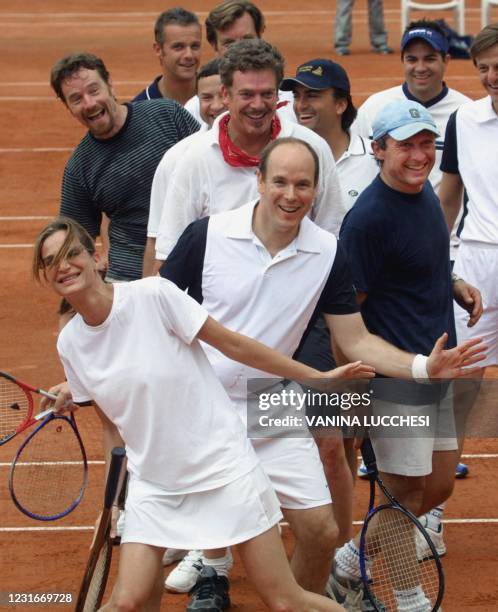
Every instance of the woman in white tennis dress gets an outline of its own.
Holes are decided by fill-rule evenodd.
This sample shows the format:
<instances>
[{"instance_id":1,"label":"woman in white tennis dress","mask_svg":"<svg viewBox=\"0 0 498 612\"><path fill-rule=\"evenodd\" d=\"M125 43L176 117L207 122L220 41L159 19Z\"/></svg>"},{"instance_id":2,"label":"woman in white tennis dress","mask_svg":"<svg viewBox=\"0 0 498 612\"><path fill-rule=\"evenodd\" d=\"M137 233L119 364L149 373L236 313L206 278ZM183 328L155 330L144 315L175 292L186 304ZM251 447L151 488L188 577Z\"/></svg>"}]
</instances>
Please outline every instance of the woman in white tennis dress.
<instances>
[{"instance_id":1,"label":"woman in white tennis dress","mask_svg":"<svg viewBox=\"0 0 498 612\"><path fill-rule=\"evenodd\" d=\"M130 476L118 576L111 600L104 609L159 609L162 590L161 560L165 548L218 548L237 544L246 570L269 609L304 611L341 610L340 606L320 596L304 591L293 579L276 525L281 517L279 502L248 440L244 426L215 375L198 341L204 340L233 359L289 379L330 377L332 373L321 373L296 362L244 336L229 331L207 315L205 309L171 283L157 276L123 284L106 284L98 273L94 243L85 230L72 220L59 218L42 230L35 246L33 272L69 303L77 313L61 331L57 345L69 386L61 389L57 409L70 397L76 402L94 400L108 418L111 437L118 432L126 446ZM355 364L335 370L333 376L356 375L362 366Z\"/></svg>"}]
</instances>

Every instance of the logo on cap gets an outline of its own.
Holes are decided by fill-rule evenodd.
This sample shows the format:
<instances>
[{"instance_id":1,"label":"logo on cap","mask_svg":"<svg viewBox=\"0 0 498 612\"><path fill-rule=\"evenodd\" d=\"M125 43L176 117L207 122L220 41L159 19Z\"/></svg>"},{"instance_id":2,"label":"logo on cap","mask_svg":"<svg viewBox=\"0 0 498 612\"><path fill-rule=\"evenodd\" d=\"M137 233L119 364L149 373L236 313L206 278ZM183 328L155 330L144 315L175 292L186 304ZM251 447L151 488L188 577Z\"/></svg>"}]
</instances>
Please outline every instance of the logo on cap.
<instances>
[{"instance_id":1,"label":"logo on cap","mask_svg":"<svg viewBox=\"0 0 498 612\"><path fill-rule=\"evenodd\" d=\"M412 118L420 118L420 114L418 110L413 108L408 110Z\"/></svg>"},{"instance_id":2,"label":"logo on cap","mask_svg":"<svg viewBox=\"0 0 498 612\"><path fill-rule=\"evenodd\" d=\"M323 69L321 66L315 67L312 66L314 65L308 65L304 66L301 66L298 70L298 74L304 72L310 72L314 75L319 77L323 76Z\"/></svg>"}]
</instances>

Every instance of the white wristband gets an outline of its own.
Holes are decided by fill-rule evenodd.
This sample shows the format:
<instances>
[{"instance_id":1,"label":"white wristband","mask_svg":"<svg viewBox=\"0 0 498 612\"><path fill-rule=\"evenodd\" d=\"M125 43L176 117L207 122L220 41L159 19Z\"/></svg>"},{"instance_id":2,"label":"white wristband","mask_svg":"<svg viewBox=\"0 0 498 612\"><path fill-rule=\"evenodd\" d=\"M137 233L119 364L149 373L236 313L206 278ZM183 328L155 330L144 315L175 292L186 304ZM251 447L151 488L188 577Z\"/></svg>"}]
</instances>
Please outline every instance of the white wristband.
<instances>
[{"instance_id":1,"label":"white wristband","mask_svg":"<svg viewBox=\"0 0 498 612\"><path fill-rule=\"evenodd\" d=\"M427 370L427 365L428 357L421 354L418 354L414 357L411 368L413 380L414 379L426 380L430 378Z\"/></svg>"}]
</instances>

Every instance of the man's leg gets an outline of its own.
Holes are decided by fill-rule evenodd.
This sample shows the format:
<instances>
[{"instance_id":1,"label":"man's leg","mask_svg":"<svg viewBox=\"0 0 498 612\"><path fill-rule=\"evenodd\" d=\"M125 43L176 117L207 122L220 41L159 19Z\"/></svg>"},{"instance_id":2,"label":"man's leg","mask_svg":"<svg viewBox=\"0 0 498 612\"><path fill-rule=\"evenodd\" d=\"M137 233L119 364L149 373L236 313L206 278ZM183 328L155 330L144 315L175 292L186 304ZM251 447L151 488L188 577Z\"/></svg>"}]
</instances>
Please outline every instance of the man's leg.
<instances>
[{"instance_id":1,"label":"man's leg","mask_svg":"<svg viewBox=\"0 0 498 612\"><path fill-rule=\"evenodd\" d=\"M338 0L336 4L335 38L335 42L334 43L336 51L340 52L346 50L348 50L351 44L352 34L352 15L354 0Z\"/></svg>"},{"instance_id":2,"label":"man's leg","mask_svg":"<svg viewBox=\"0 0 498 612\"><path fill-rule=\"evenodd\" d=\"M347 460L342 435L337 436L317 437L316 439L328 484L332 495L333 503L333 511L336 523L339 530L336 546L341 546L352 537L352 528L353 512L352 508L353 500L353 477Z\"/></svg>"},{"instance_id":3,"label":"man's leg","mask_svg":"<svg viewBox=\"0 0 498 612\"><path fill-rule=\"evenodd\" d=\"M272 529L238 546L239 552L248 576L253 583L260 596L269 609L276 612L339 612L344 609L321 595L307 592L299 586L290 569L277 528L273 527Z\"/></svg>"},{"instance_id":4,"label":"man's leg","mask_svg":"<svg viewBox=\"0 0 498 612\"><path fill-rule=\"evenodd\" d=\"M162 581L163 577L161 560L165 549L138 543L125 543L120 548L120 553L118 575L110 600L102 609L108 612L126 611L155 612L159 610L163 591Z\"/></svg>"},{"instance_id":5,"label":"man's leg","mask_svg":"<svg viewBox=\"0 0 498 612\"><path fill-rule=\"evenodd\" d=\"M338 530L335 522L331 503L320 507L298 510L282 509L284 516L289 523L296 541L294 552L291 561L291 568L298 583L307 590L323 594L329 573L338 534Z\"/></svg>"},{"instance_id":6,"label":"man's leg","mask_svg":"<svg viewBox=\"0 0 498 612\"><path fill-rule=\"evenodd\" d=\"M368 9L369 31L370 39L372 47L379 50L388 48L387 45L387 33L385 29L383 0L368 0Z\"/></svg>"}]
</instances>

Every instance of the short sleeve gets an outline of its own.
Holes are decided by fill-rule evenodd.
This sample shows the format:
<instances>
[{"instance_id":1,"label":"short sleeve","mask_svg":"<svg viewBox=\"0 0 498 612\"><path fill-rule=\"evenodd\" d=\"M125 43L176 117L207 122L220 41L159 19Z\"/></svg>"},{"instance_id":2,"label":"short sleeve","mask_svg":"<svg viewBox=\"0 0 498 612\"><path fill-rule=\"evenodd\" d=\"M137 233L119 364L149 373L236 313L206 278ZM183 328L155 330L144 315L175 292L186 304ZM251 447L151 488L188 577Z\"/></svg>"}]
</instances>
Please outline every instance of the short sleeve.
<instances>
[{"instance_id":1,"label":"short sleeve","mask_svg":"<svg viewBox=\"0 0 498 612\"><path fill-rule=\"evenodd\" d=\"M192 298L182 291L173 283L165 279L158 279L158 292L159 304L172 332L187 344L189 344L193 341L208 318L208 312Z\"/></svg>"},{"instance_id":2,"label":"short sleeve","mask_svg":"<svg viewBox=\"0 0 498 612\"><path fill-rule=\"evenodd\" d=\"M450 115L446 128L445 136L445 140L443 152L440 169L444 172L451 174L459 174L458 154L457 147L456 118L456 111Z\"/></svg>"},{"instance_id":3,"label":"short sleeve","mask_svg":"<svg viewBox=\"0 0 498 612\"><path fill-rule=\"evenodd\" d=\"M82 225L93 238L100 234L100 230L102 215L100 211L96 208L90 195L84 187L80 183L77 177L66 167L63 177L62 185L61 198L60 215L68 217L76 221Z\"/></svg>"},{"instance_id":4,"label":"short sleeve","mask_svg":"<svg viewBox=\"0 0 498 612\"><path fill-rule=\"evenodd\" d=\"M343 223L340 234L340 243L343 247L345 251L352 275L353 283L357 292L361 292L368 293L370 289L375 283L377 277L385 261L384 248L385 244L381 239L376 236L374 231L358 226L355 222L352 213L356 212L353 207L352 211L347 215Z\"/></svg>"},{"instance_id":5,"label":"short sleeve","mask_svg":"<svg viewBox=\"0 0 498 612\"><path fill-rule=\"evenodd\" d=\"M321 295L319 303L320 311L327 314L351 314L359 311L351 271L344 248L339 242L333 264L327 281Z\"/></svg>"}]
</instances>

